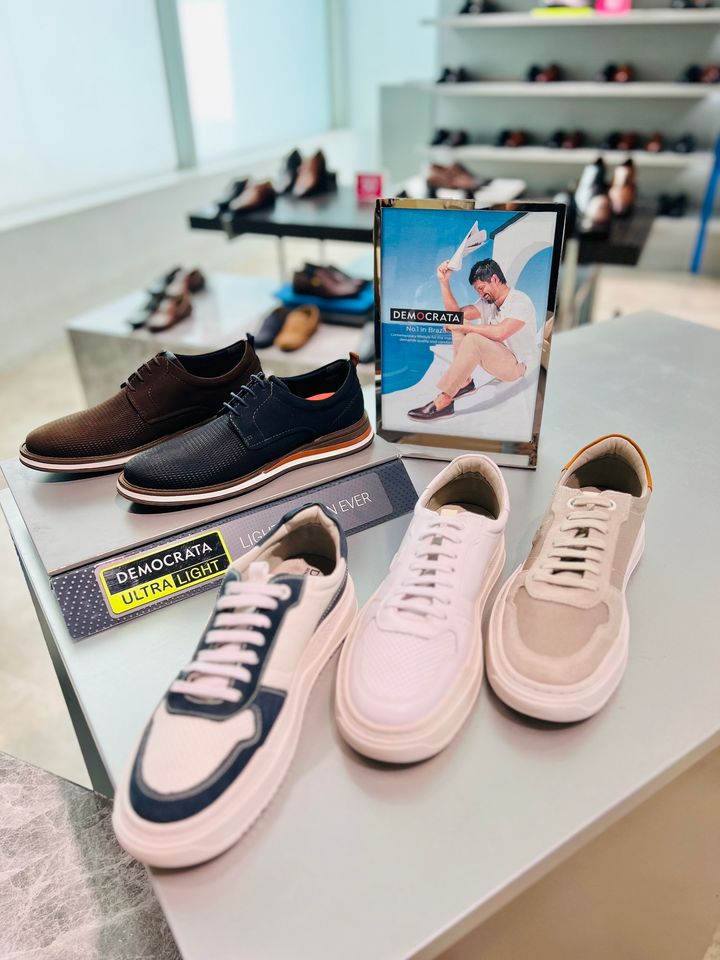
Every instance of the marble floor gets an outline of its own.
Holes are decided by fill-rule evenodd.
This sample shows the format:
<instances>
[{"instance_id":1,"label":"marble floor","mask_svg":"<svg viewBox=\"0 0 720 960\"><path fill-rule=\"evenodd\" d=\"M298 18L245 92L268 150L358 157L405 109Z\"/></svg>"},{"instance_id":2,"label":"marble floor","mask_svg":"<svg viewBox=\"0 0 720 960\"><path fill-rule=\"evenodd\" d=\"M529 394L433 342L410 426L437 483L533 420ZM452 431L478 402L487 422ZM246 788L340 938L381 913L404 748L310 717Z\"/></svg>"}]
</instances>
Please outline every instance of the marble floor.
<instances>
[{"instance_id":1,"label":"marble floor","mask_svg":"<svg viewBox=\"0 0 720 960\"><path fill-rule=\"evenodd\" d=\"M87 774L6 527L0 521L0 621L3 627L0 649L0 680L4 694L0 701L0 750L82 785L90 785ZM617 862L603 853L632 843L632 838L643 835L639 826L646 804L615 827L619 839L604 841L603 837L584 850L482 926L486 933L452 948L446 960L467 960L480 956L487 960L503 960L530 955L536 960L589 960L602 954L589 949L576 953L562 953L562 945L577 948L582 939L577 919L569 923L574 938L563 941L548 935L546 908L565 911L578 882L588 882L588 864L595 863L594 889L617 889ZM0 460L15 455L18 443L33 426L85 405L68 345L59 332L57 340L11 370L0 371ZM602 321L617 315L650 308L720 328L720 281L620 269L604 270L597 292L594 320ZM714 845L712 869L683 874L683 857L674 868L673 880L691 887L690 903L702 904L702 909L676 910L675 934L687 927L686 947L673 954L663 947L643 952L642 938L648 922L638 912L624 919L637 932L632 936L633 951L612 953L633 960L720 960L720 933L713 938L713 929L720 917L720 850ZM694 786L700 790L717 786L706 770L720 774L720 753L702 771L688 772L647 803L686 804ZM251 275L272 275L276 267L273 250L267 243L248 241L241 272ZM368 248L327 243L325 257L343 267ZM317 245L299 241L292 246L292 261L318 257ZM603 910L592 914L600 926L591 935L602 945ZM648 838L636 852L638 858L648 857L654 845ZM714 897L714 922L708 925L708 895ZM651 812L644 820L656 825L657 836L663 832L662 819L653 820ZM36 953L4 954L0 938L0 955L35 958ZM607 910L612 899L609 894L602 908ZM677 939L662 938L677 948ZM715 793L715 810L720 810Z\"/></svg>"}]
</instances>

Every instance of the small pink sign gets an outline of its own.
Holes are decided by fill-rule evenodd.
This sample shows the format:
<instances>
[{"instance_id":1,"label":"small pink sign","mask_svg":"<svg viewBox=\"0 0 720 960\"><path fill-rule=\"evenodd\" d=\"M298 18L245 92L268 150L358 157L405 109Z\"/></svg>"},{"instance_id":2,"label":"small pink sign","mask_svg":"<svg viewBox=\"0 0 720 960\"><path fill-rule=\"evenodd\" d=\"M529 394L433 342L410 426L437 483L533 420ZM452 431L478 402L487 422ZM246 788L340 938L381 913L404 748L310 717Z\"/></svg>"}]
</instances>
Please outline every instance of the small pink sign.
<instances>
[{"instance_id":1,"label":"small pink sign","mask_svg":"<svg viewBox=\"0 0 720 960\"><path fill-rule=\"evenodd\" d=\"M356 192L357 200L361 202L371 202L382 196L382 175L378 174L358 173L356 180Z\"/></svg>"},{"instance_id":2,"label":"small pink sign","mask_svg":"<svg viewBox=\"0 0 720 960\"><path fill-rule=\"evenodd\" d=\"M622 15L628 13L632 7L632 0L596 0L595 7L596 12L607 15Z\"/></svg>"}]
</instances>

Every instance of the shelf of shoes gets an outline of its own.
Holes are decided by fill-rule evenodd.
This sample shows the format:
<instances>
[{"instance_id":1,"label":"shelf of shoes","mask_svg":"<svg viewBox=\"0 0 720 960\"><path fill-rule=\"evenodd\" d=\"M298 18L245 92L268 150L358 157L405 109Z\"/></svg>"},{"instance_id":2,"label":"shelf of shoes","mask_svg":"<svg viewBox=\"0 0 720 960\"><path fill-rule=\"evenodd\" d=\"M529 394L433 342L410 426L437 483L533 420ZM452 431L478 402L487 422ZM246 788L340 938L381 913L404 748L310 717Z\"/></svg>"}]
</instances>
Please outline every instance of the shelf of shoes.
<instances>
[{"instance_id":1,"label":"shelf of shoes","mask_svg":"<svg viewBox=\"0 0 720 960\"><path fill-rule=\"evenodd\" d=\"M534 97L545 98L554 97L577 98L635 98L690 99L701 100L711 95L720 93L720 85L671 82L658 82L603 83L592 81L561 81L545 83L534 83L522 81L468 81L455 83L432 83L420 82L415 85L423 91L442 97Z\"/></svg>"},{"instance_id":2,"label":"shelf of shoes","mask_svg":"<svg viewBox=\"0 0 720 960\"><path fill-rule=\"evenodd\" d=\"M709 151L697 151L690 153L682 153L666 150L655 153L643 150L624 151L603 149L599 147L585 147L574 149L563 149L540 146L508 147L480 144L469 144L460 147L432 146L422 148L425 155L440 163L475 161L497 161L524 163L541 163L575 166L581 166L595 161L600 154L608 165L615 166L631 157L638 167L669 168L683 168L693 164L707 164L712 156Z\"/></svg>"},{"instance_id":3,"label":"shelf of shoes","mask_svg":"<svg viewBox=\"0 0 720 960\"><path fill-rule=\"evenodd\" d=\"M539 15L532 12L515 12L471 14L422 19L421 24L453 29L551 27L593 27L685 25L701 26L720 22L720 8L700 9L659 9L634 9L622 15L612 16L592 12L582 15Z\"/></svg>"}]
</instances>

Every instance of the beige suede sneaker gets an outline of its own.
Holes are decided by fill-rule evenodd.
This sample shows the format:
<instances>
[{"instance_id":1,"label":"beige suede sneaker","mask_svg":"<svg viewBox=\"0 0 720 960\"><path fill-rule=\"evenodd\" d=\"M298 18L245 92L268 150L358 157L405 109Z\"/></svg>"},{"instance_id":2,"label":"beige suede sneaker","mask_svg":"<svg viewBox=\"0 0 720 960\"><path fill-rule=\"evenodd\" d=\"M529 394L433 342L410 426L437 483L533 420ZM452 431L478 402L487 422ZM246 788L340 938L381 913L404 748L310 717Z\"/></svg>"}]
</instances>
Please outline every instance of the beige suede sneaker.
<instances>
[{"instance_id":1,"label":"beige suede sneaker","mask_svg":"<svg viewBox=\"0 0 720 960\"><path fill-rule=\"evenodd\" d=\"M587 718L602 708L620 683L628 658L629 624L625 589L644 548L644 519L652 488L652 476L643 452L635 442L621 434L602 437L580 450L564 469L548 511L534 539L529 556L504 585L493 608L487 642L487 674L494 691L506 704L527 715L549 721L568 722Z\"/></svg>"}]
</instances>

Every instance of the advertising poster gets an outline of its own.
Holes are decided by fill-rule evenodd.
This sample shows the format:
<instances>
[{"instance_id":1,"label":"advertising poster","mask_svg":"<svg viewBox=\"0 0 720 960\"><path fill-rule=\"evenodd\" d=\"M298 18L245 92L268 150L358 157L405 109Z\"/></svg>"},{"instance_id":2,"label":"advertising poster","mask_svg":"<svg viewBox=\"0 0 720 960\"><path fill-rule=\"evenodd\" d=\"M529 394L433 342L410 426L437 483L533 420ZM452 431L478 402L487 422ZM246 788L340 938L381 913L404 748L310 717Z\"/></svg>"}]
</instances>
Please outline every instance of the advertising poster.
<instances>
[{"instance_id":1,"label":"advertising poster","mask_svg":"<svg viewBox=\"0 0 720 960\"><path fill-rule=\"evenodd\" d=\"M563 206L551 204L512 204L502 209L476 209L471 201L379 201L376 223L377 311L380 324L378 403L379 430L386 439L428 448L487 449L523 455L534 466L553 318L563 226Z\"/></svg>"}]
</instances>

